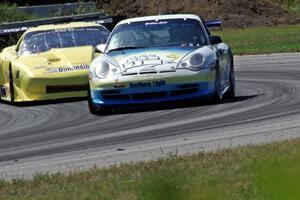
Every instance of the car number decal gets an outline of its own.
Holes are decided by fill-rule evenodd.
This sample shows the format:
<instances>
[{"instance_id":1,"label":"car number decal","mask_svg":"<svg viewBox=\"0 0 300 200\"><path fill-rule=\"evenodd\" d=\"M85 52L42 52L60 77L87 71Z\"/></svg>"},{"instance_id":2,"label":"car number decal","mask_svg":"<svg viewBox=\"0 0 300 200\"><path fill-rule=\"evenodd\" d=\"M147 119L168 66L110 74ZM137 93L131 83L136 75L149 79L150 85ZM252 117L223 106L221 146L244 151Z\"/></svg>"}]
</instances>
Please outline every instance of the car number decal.
<instances>
[{"instance_id":1,"label":"car number decal","mask_svg":"<svg viewBox=\"0 0 300 200\"><path fill-rule=\"evenodd\" d=\"M152 80L154 81L141 82L129 83L129 87L132 88L150 87L161 87L166 85L166 81L164 80Z\"/></svg>"}]
</instances>

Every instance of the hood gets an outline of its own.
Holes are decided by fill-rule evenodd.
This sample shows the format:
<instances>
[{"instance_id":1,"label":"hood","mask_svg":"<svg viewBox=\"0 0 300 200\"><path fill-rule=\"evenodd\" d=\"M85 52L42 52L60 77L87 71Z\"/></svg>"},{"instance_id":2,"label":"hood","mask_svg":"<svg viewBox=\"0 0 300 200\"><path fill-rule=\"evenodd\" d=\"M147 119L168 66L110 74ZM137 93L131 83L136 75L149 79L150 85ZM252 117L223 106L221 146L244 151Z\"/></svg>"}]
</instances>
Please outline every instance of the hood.
<instances>
[{"instance_id":1,"label":"hood","mask_svg":"<svg viewBox=\"0 0 300 200\"><path fill-rule=\"evenodd\" d=\"M118 63L121 68L123 73L139 73L143 72L147 73L147 72L151 73L151 71L175 71L177 65L182 59L183 57L200 47L155 47L157 48L137 49L129 50L115 51L107 53L108 56L113 58Z\"/></svg>"},{"instance_id":2,"label":"hood","mask_svg":"<svg viewBox=\"0 0 300 200\"><path fill-rule=\"evenodd\" d=\"M76 47L57 49L53 49L49 51L37 54L27 55L21 56L16 60L17 64L30 74L60 73L67 73L73 71L83 70L87 70L88 66L87 64L91 62L93 57L93 53L94 51L92 46L85 46L83 47Z\"/></svg>"}]
</instances>

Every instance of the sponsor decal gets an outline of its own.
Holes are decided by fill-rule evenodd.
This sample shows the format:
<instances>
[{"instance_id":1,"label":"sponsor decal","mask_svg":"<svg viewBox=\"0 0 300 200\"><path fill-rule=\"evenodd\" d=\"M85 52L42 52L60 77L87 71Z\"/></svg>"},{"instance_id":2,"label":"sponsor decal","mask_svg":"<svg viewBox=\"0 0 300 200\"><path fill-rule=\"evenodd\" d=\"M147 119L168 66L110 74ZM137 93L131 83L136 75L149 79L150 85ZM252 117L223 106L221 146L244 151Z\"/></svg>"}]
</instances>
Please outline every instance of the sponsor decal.
<instances>
[{"instance_id":1,"label":"sponsor decal","mask_svg":"<svg viewBox=\"0 0 300 200\"><path fill-rule=\"evenodd\" d=\"M147 55L141 55L130 58L123 64L124 71L126 72L126 70L133 68L144 66L148 66L145 68L144 69L149 71L150 67L153 67L166 64L175 64L177 63L172 60L166 60L162 59L158 56L156 55L151 54Z\"/></svg>"},{"instance_id":2,"label":"sponsor decal","mask_svg":"<svg viewBox=\"0 0 300 200\"><path fill-rule=\"evenodd\" d=\"M168 54L167 57L174 61L175 60L177 60L181 57L177 54L173 53L174 54Z\"/></svg>"},{"instance_id":3,"label":"sponsor decal","mask_svg":"<svg viewBox=\"0 0 300 200\"><path fill-rule=\"evenodd\" d=\"M27 28L29 27L22 27L18 28L15 28L5 29L2 31L0 32L7 33L12 33L19 32L23 32L29 29Z\"/></svg>"},{"instance_id":4,"label":"sponsor decal","mask_svg":"<svg viewBox=\"0 0 300 200\"><path fill-rule=\"evenodd\" d=\"M146 22L145 24L146 26L153 25L159 25L168 24L168 21L156 21L152 22Z\"/></svg>"},{"instance_id":5,"label":"sponsor decal","mask_svg":"<svg viewBox=\"0 0 300 200\"><path fill-rule=\"evenodd\" d=\"M46 69L46 73L60 73L69 72L81 70L85 70L89 69L89 65L85 64L83 64L81 65L68 67L64 67L50 68Z\"/></svg>"},{"instance_id":6,"label":"sponsor decal","mask_svg":"<svg viewBox=\"0 0 300 200\"><path fill-rule=\"evenodd\" d=\"M164 80L156 80L147 82L142 82L130 83L129 86L131 88L135 88L150 87L161 87L166 85L166 81Z\"/></svg>"}]
</instances>

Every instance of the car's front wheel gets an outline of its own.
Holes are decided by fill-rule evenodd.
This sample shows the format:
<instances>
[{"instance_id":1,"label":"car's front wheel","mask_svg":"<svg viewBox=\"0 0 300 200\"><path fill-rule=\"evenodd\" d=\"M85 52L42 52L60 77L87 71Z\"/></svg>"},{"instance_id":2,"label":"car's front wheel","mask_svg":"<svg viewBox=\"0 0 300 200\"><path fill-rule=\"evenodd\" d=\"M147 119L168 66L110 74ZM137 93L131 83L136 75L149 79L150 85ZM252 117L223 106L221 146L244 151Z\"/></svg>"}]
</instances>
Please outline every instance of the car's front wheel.
<instances>
[{"instance_id":1,"label":"car's front wheel","mask_svg":"<svg viewBox=\"0 0 300 200\"><path fill-rule=\"evenodd\" d=\"M0 86L0 104L2 101L2 94L3 96L2 92L2 88L1 87L3 86Z\"/></svg>"},{"instance_id":2,"label":"car's front wheel","mask_svg":"<svg viewBox=\"0 0 300 200\"><path fill-rule=\"evenodd\" d=\"M10 95L10 99L11 103L14 103L14 98L15 100L14 95L14 91L13 76L12 68L10 65L9 70L9 85Z\"/></svg>"}]
</instances>

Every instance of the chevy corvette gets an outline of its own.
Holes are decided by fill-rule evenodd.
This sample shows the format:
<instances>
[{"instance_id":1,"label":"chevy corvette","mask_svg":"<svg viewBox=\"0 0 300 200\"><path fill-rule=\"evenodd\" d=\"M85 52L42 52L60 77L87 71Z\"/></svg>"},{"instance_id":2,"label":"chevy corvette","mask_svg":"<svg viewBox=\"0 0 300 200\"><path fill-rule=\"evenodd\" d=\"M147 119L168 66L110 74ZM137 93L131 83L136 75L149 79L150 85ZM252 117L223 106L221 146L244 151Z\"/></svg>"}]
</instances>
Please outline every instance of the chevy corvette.
<instances>
[{"instance_id":1,"label":"chevy corvette","mask_svg":"<svg viewBox=\"0 0 300 200\"><path fill-rule=\"evenodd\" d=\"M84 97L87 95L88 83L88 70L90 62L93 60L95 52L94 51L97 44L105 44L109 35L109 31L103 26L96 23L88 22L73 22L64 24L38 26L30 29L23 34L16 45L5 48L0 55L0 100L8 101L12 103L65 98L76 97Z\"/></svg>"}]
</instances>

